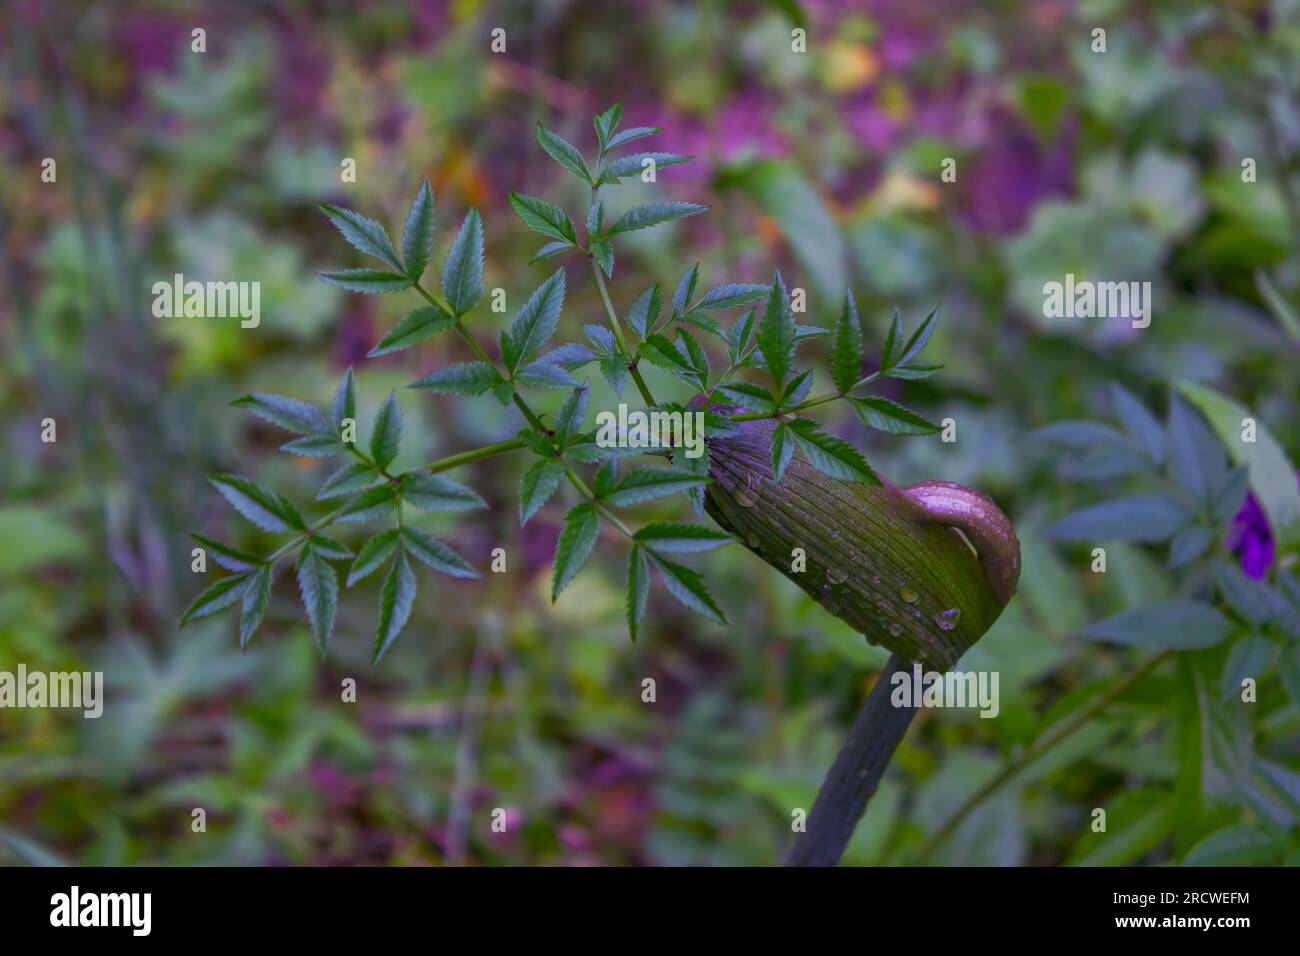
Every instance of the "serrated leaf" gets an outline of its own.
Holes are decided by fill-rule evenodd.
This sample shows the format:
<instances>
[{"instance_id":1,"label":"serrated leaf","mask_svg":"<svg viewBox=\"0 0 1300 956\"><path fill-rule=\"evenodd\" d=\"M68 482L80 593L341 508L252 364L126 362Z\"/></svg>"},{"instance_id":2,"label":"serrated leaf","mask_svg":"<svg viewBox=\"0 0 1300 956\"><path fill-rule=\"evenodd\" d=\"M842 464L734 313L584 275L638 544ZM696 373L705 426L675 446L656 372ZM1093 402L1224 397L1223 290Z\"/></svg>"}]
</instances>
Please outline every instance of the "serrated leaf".
<instances>
[{"instance_id":1,"label":"serrated leaf","mask_svg":"<svg viewBox=\"0 0 1300 956\"><path fill-rule=\"evenodd\" d=\"M390 559L399 546L397 529L390 529L375 535L362 546L353 560L345 585L350 588L376 570Z\"/></svg>"},{"instance_id":2,"label":"serrated leaf","mask_svg":"<svg viewBox=\"0 0 1300 956\"><path fill-rule=\"evenodd\" d=\"M592 184L592 179L581 153L572 145L538 121L535 130L535 136L544 151L559 164L589 184Z\"/></svg>"},{"instance_id":3,"label":"serrated leaf","mask_svg":"<svg viewBox=\"0 0 1300 956\"><path fill-rule=\"evenodd\" d=\"M625 317L627 324L636 331L639 337L643 339L657 324L661 316L662 308L659 285L655 285L641 293L633 302L629 308Z\"/></svg>"},{"instance_id":4,"label":"serrated leaf","mask_svg":"<svg viewBox=\"0 0 1300 956\"><path fill-rule=\"evenodd\" d=\"M435 212L434 195L426 177L422 178L421 185L408 212L402 236L402 258L405 265L405 273L418 283L431 257Z\"/></svg>"},{"instance_id":5,"label":"serrated leaf","mask_svg":"<svg viewBox=\"0 0 1300 956\"><path fill-rule=\"evenodd\" d=\"M846 289L844 302L839 320L836 326L835 338L831 354L832 380L842 394L852 389L860 377L863 341L862 328L855 301L850 290Z\"/></svg>"},{"instance_id":6,"label":"serrated leaf","mask_svg":"<svg viewBox=\"0 0 1300 956\"><path fill-rule=\"evenodd\" d=\"M652 554L650 559L660 572L662 579L670 594L685 606L717 624L724 625L728 623L726 617L710 595L699 573L692 569Z\"/></svg>"},{"instance_id":7,"label":"serrated leaf","mask_svg":"<svg viewBox=\"0 0 1300 956\"><path fill-rule=\"evenodd\" d=\"M368 357L377 357L417 345L455 326L455 318L438 305L433 304L410 311L390 329L375 347L368 352Z\"/></svg>"},{"instance_id":8,"label":"serrated leaf","mask_svg":"<svg viewBox=\"0 0 1300 956\"><path fill-rule=\"evenodd\" d=\"M292 454L305 457L324 458L347 453L349 448L339 439L332 435L323 434L305 436L292 440L280 446L280 450Z\"/></svg>"},{"instance_id":9,"label":"serrated leaf","mask_svg":"<svg viewBox=\"0 0 1300 956\"><path fill-rule=\"evenodd\" d=\"M669 496L707 483L707 479L683 474L667 469L642 468L629 471L621 477L617 485L605 499L612 504L623 507Z\"/></svg>"},{"instance_id":10,"label":"serrated leaf","mask_svg":"<svg viewBox=\"0 0 1300 956\"><path fill-rule=\"evenodd\" d=\"M355 500L346 505L335 519L336 523L355 523L367 521L386 516L395 512L398 498L393 487L387 484L367 490L359 495Z\"/></svg>"},{"instance_id":11,"label":"serrated leaf","mask_svg":"<svg viewBox=\"0 0 1300 956\"><path fill-rule=\"evenodd\" d=\"M913 333L901 350L901 355L897 364L901 366L907 366L924 348L935 330L938 310L934 308L926 317Z\"/></svg>"},{"instance_id":12,"label":"serrated leaf","mask_svg":"<svg viewBox=\"0 0 1300 956\"><path fill-rule=\"evenodd\" d=\"M698 309L693 309L677 317L679 322L685 323L723 339L724 333L720 323L711 316Z\"/></svg>"},{"instance_id":13,"label":"serrated leaf","mask_svg":"<svg viewBox=\"0 0 1300 956\"><path fill-rule=\"evenodd\" d=\"M319 651L322 655L326 652L333 629L337 609L338 587L337 577L333 567L310 542L301 550L297 564L297 573L300 596L307 613L312 632Z\"/></svg>"},{"instance_id":14,"label":"serrated leaf","mask_svg":"<svg viewBox=\"0 0 1300 956\"><path fill-rule=\"evenodd\" d=\"M528 228L554 239L577 245L576 231L568 215L558 206L546 200L510 191L508 198L513 209Z\"/></svg>"},{"instance_id":15,"label":"serrated leaf","mask_svg":"<svg viewBox=\"0 0 1300 956\"><path fill-rule=\"evenodd\" d=\"M241 649L246 648L262 619L271 594L271 568L263 565L248 583L242 592L239 639Z\"/></svg>"},{"instance_id":16,"label":"serrated leaf","mask_svg":"<svg viewBox=\"0 0 1300 956\"><path fill-rule=\"evenodd\" d=\"M1124 644L1136 644L1163 649L1182 649L1210 647L1226 639L1232 630L1232 624L1211 605L1193 600L1179 599L1126 612L1086 626L1079 633L1084 638Z\"/></svg>"},{"instance_id":17,"label":"serrated leaf","mask_svg":"<svg viewBox=\"0 0 1300 956\"><path fill-rule=\"evenodd\" d=\"M323 484L316 497L318 501L341 497L377 486L385 481L384 477L368 464L358 462L347 465L330 475Z\"/></svg>"},{"instance_id":18,"label":"serrated leaf","mask_svg":"<svg viewBox=\"0 0 1300 956\"><path fill-rule=\"evenodd\" d=\"M565 275L562 268L557 270L538 287L516 314L502 340L502 355L512 373L544 347L556 329L563 306L565 294Z\"/></svg>"},{"instance_id":19,"label":"serrated leaf","mask_svg":"<svg viewBox=\"0 0 1300 956\"><path fill-rule=\"evenodd\" d=\"M344 419L350 418L356 420L356 401L355 380L353 370L350 366L342 377L332 403L331 412L331 418L336 431L341 431Z\"/></svg>"},{"instance_id":20,"label":"serrated leaf","mask_svg":"<svg viewBox=\"0 0 1300 956\"><path fill-rule=\"evenodd\" d=\"M641 357L660 367L676 373L683 373L693 377L695 370L691 361L672 340L660 333L653 333L646 337L640 352Z\"/></svg>"},{"instance_id":21,"label":"serrated leaf","mask_svg":"<svg viewBox=\"0 0 1300 956\"><path fill-rule=\"evenodd\" d=\"M390 393L377 414L371 433L370 450L372 459L377 467L382 470L389 464L398 453L404 429L404 418L394 391Z\"/></svg>"},{"instance_id":22,"label":"serrated leaf","mask_svg":"<svg viewBox=\"0 0 1300 956\"><path fill-rule=\"evenodd\" d=\"M481 361L456 363L428 374L411 383L406 387L414 389L429 389L442 394L452 394L470 397L481 395L500 381L500 376L488 363Z\"/></svg>"},{"instance_id":23,"label":"serrated leaf","mask_svg":"<svg viewBox=\"0 0 1300 956\"><path fill-rule=\"evenodd\" d=\"M821 431L816 423L807 418L796 418L787 423L800 447L811 464L818 470L837 479L864 483L870 485L881 485L880 479L858 451L842 439Z\"/></svg>"},{"instance_id":24,"label":"serrated leaf","mask_svg":"<svg viewBox=\"0 0 1300 956\"><path fill-rule=\"evenodd\" d=\"M602 113L592 118L597 135L599 146L602 152L607 148L608 143L621 119L622 112L621 104L615 103Z\"/></svg>"},{"instance_id":25,"label":"serrated leaf","mask_svg":"<svg viewBox=\"0 0 1300 956\"><path fill-rule=\"evenodd\" d=\"M574 388L555 417L555 439L560 447L565 447L576 437L582 433L588 405L588 384L585 380L578 388Z\"/></svg>"},{"instance_id":26,"label":"serrated leaf","mask_svg":"<svg viewBox=\"0 0 1300 956\"><path fill-rule=\"evenodd\" d=\"M262 566L264 562L262 558L194 533L190 533L191 539L202 546L218 565L228 570L236 572L244 572L251 571Z\"/></svg>"},{"instance_id":27,"label":"serrated leaf","mask_svg":"<svg viewBox=\"0 0 1300 956\"><path fill-rule=\"evenodd\" d=\"M563 475L563 467L560 461L554 459L538 460L525 472L521 481L520 494L520 525L525 525L555 492Z\"/></svg>"},{"instance_id":28,"label":"serrated leaf","mask_svg":"<svg viewBox=\"0 0 1300 956\"><path fill-rule=\"evenodd\" d=\"M469 312L484 294L483 259L484 254L482 224L477 210L471 209L467 214L446 258L441 278L444 295L454 314L459 317Z\"/></svg>"},{"instance_id":29,"label":"serrated leaf","mask_svg":"<svg viewBox=\"0 0 1300 956\"><path fill-rule=\"evenodd\" d=\"M707 291L696 304L696 308L707 310L726 309L761 300L768 295L769 286L759 284L737 283L718 286Z\"/></svg>"},{"instance_id":30,"label":"serrated leaf","mask_svg":"<svg viewBox=\"0 0 1300 956\"><path fill-rule=\"evenodd\" d=\"M404 552L398 549L392 565L381 589L376 640L371 663L377 663L388 650L409 619L417 590L417 581Z\"/></svg>"},{"instance_id":31,"label":"serrated leaf","mask_svg":"<svg viewBox=\"0 0 1300 956\"><path fill-rule=\"evenodd\" d=\"M577 380L565 369L559 365L540 359L524 365L515 374L515 380L529 386L549 388L572 388L578 385Z\"/></svg>"},{"instance_id":32,"label":"serrated leaf","mask_svg":"<svg viewBox=\"0 0 1300 956\"><path fill-rule=\"evenodd\" d=\"M350 291L366 294L379 294L399 292L412 287L412 281L409 277L399 274L367 269L343 269L345 270L318 271L317 275L328 283Z\"/></svg>"},{"instance_id":33,"label":"serrated leaf","mask_svg":"<svg viewBox=\"0 0 1300 956\"><path fill-rule=\"evenodd\" d=\"M780 481L793 457L796 444L793 434L785 423L779 423L772 433L770 450L771 462L775 481Z\"/></svg>"},{"instance_id":34,"label":"serrated leaf","mask_svg":"<svg viewBox=\"0 0 1300 956\"><path fill-rule=\"evenodd\" d=\"M647 169L646 162L651 160L655 170L683 164L692 160L694 156L664 152L642 152L621 157L609 163L600 174L598 184L614 184L629 176L640 175Z\"/></svg>"},{"instance_id":35,"label":"serrated leaf","mask_svg":"<svg viewBox=\"0 0 1300 956\"><path fill-rule=\"evenodd\" d=\"M283 396L258 392L234 400L233 406L249 410L259 417L292 432L302 435L314 434L326 431L326 424L323 417L317 408L305 402Z\"/></svg>"},{"instance_id":36,"label":"serrated leaf","mask_svg":"<svg viewBox=\"0 0 1300 956\"><path fill-rule=\"evenodd\" d=\"M634 206L622 215L608 231L607 236L611 236L650 227L658 224L705 212L709 207L696 203L662 200Z\"/></svg>"},{"instance_id":37,"label":"serrated leaf","mask_svg":"<svg viewBox=\"0 0 1300 956\"><path fill-rule=\"evenodd\" d=\"M720 387L717 391L721 392L733 401L750 411L765 414L774 414L778 406L775 397L762 387L748 382L734 382Z\"/></svg>"},{"instance_id":38,"label":"serrated leaf","mask_svg":"<svg viewBox=\"0 0 1300 956\"><path fill-rule=\"evenodd\" d=\"M614 134L605 146L604 152L611 151L635 140L658 134L662 130L657 127L632 127Z\"/></svg>"},{"instance_id":39,"label":"serrated leaf","mask_svg":"<svg viewBox=\"0 0 1300 956\"><path fill-rule=\"evenodd\" d=\"M593 505L589 503L583 503L572 509L566 517L565 524L557 543L553 569L551 595L553 602L578 572L589 556L597 540L600 520Z\"/></svg>"},{"instance_id":40,"label":"serrated leaf","mask_svg":"<svg viewBox=\"0 0 1300 956\"><path fill-rule=\"evenodd\" d=\"M807 397L811 389L813 382L812 371L810 369L796 375L789 380L782 392L780 402L781 407L786 408L797 405Z\"/></svg>"},{"instance_id":41,"label":"serrated leaf","mask_svg":"<svg viewBox=\"0 0 1300 956\"><path fill-rule=\"evenodd\" d=\"M529 261L529 265L533 264L543 259L551 257L577 247L568 241L553 241L542 246L532 257Z\"/></svg>"},{"instance_id":42,"label":"serrated leaf","mask_svg":"<svg viewBox=\"0 0 1300 956\"><path fill-rule=\"evenodd\" d=\"M444 476L425 472L412 472L402 476L400 493L404 501L423 511L456 511L481 508L486 508L487 504L479 494L462 484Z\"/></svg>"},{"instance_id":43,"label":"serrated leaf","mask_svg":"<svg viewBox=\"0 0 1300 956\"><path fill-rule=\"evenodd\" d=\"M784 383L795 353L795 324L787 290L781 275L777 272L769 292L764 314L758 325L757 344L768 368L776 379L778 386Z\"/></svg>"},{"instance_id":44,"label":"serrated leaf","mask_svg":"<svg viewBox=\"0 0 1300 956\"><path fill-rule=\"evenodd\" d=\"M466 579L476 579L482 577L473 567L452 549L434 537L411 527L402 527L401 538L409 553L434 570L451 577Z\"/></svg>"},{"instance_id":45,"label":"serrated leaf","mask_svg":"<svg viewBox=\"0 0 1300 956\"><path fill-rule=\"evenodd\" d=\"M734 365L739 365L745 356L749 345L755 322L756 309L751 308L733 323L726 331L724 335L724 342L726 346L729 360Z\"/></svg>"},{"instance_id":46,"label":"serrated leaf","mask_svg":"<svg viewBox=\"0 0 1300 956\"><path fill-rule=\"evenodd\" d=\"M890 326L882 346L880 362L881 371L885 372L894 366L902 355L903 340L902 321L899 309L895 308L892 314Z\"/></svg>"},{"instance_id":47,"label":"serrated leaf","mask_svg":"<svg viewBox=\"0 0 1300 956\"><path fill-rule=\"evenodd\" d=\"M903 435L919 435L932 434L942 431L940 427L917 413L899 404L878 396L865 396L846 399L865 426L888 433Z\"/></svg>"},{"instance_id":48,"label":"serrated leaf","mask_svg":"<svg viewBox=\"0 0 1300 956\"><path fill-rule=\"evenodd\" d=\"M612 244L605 240L598 240L591 243L590 252L605 275L612 278L615 262L615 257Z\"/></svg>"},{"instance_id":49,"label":"serrated leaf","mask_svg":"<svg viewBox=\"0 0 1300 956\"><path fill-rule=\"evenodd\" d=\"M195 598L181 618L181 626L213 615L227 608L242 596L243 589L251 578L250 574L231 575L218 581L206 589Z\"/></svg>"},{"instance_id":50,"label":"serrated leaf","mask_svg":"<svg viewBox=\"0 0 1300 956\"><path fill-rule=\"evenodd\" d=\"M617 354L601 359L599 366L601 373L614 393L620 398L629 373L627 358L621 354Z\"/></svg>"},{"instance_id":51,"label":"serrated leaf","mask_svg":"<svg viewBox=\"0 0 1300 956\"><path fill-rule=\"evenodd\" d=\"M291 503L282 496L246 478L231 474L218 474L209 477L209 481L238 512L255 525L265 531L279 531L300 530L305 527L302 517Z\"/></svg>"},{"instance_id":52,"label":"serrated leaf","mask_svg":"<svg viewBox=\"0 0 1300 956\"><path fill-rule=\"evenodd\" d=\"M726 532L700 525L678 522L656 522L638 529L633 536L635 540L659 552L672 553L695 553L707 551L734 542L734 538Z\"/></svg>"},{"instance_id":53,"label":"serrated leaf","mask_svg":"<svg viewBox=\"0 0 1300 956\"><path fill-rule=\"evenodd\" d=\"M626 615L631 639L635 642L639 625L644 616L648 600L649 584L649 568L648 561L642 548L635 544L630 551L626 576Z\"/></svg>"},{"instance_id":54,"label":"serrated leaf","mask_svg":"<svg viewBox=\"0 0 1300 956\"><path fill-rule=\"evenodd\" d=\"M336 227L348 243L360 251L379 259L398 273L404 273L404 267L393 248L385 228L375 220L350 210L321 203L320 208Z\"/></svg>"},{"instance_id":55,"label":"serrated leaf","mask_svg":"<svg viewBox=\"0 0 1300 956\"><path fill-rule=\"evenodd\" d=\"M697 263L684 272L675 288L673 299L673 316L680 316L686 312L698 282L699 268L699 263Z\"/></svg>"},{"instance_id":56,"label":"serrated leaf","mask_svg":"<svg viewBox=\"0 0 1300 956\"><path fill-rule=\"evenodd\" d=\"M317 550L320 555L331 560L351 560L354 556L351 550L337 540L318 533L313 533L311 537L312 546Z\"/></svg>"}]
</instances>

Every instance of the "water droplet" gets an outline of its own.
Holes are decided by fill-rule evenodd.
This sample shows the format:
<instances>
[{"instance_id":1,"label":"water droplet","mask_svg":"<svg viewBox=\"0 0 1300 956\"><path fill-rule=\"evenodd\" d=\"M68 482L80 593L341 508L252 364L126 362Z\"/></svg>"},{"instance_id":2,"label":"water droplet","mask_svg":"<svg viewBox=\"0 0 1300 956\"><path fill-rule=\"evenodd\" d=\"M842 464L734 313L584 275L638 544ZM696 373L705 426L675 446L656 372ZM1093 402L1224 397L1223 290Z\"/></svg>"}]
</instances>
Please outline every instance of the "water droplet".
<instances>
[{"instance_id":1,"label":"water droplet","mask_svg":"<svg viewBox=\"0 0 1300 956\"><path fill-rule=\"evenodd\" d=\"M851 554L850 559L851 564L855 565L859 565L863 562L862 554L855 552Z\"/></svg>"},{"instance_id":2,"label":"water droplet","mask_svg":"<svg viewBox=\"0 0 1300 956\"><path fill-rule=\"evenodd\" d=\"M837 567L829 567L826 573L827 579L834 584L840 584L846 581L847 577L846 573Z\"/></svg>"},{"instance_id":3,"label":"water droplet","mask_svg":"<svg viewBox=\"0 0 1300 956\"><path fill-rule=\"evenodd\" d=\"M890 624L888 629L891 635L896 636L901 635L903 629L900 623L895 622Z\"/></svg>"},{"instance_id":4,"label":"water droplet","mask_svg":"<svg viewBox=\"0 0 1300 956\"><path fill-rule=\"evenodd\" d=\"M841 537L841 532L837 530L832 530L831 535L832 539L837 539Z\"/></svg>"},{"instance_id":5,"label":"water droplet","mask_svg":"<svg viewBox=\"0 0 1300 956\"><path fill-rule=\"evenodd\" d=\"M903 602L910 604L915 603L918 599L918 594L905 586L900 589L899 594Z\"/></svg>"},{"instance_id":6,"label":"water droplet","mask_svg":"<svg viewBox=\"0 0 1300 956\"><path fill-rule=\"evenodd\" d=\"M957 608L951 608L935 615L935 621L942 631L946 632L955 629L961 617L961 611Z\"/></svg>"}]
</instances>

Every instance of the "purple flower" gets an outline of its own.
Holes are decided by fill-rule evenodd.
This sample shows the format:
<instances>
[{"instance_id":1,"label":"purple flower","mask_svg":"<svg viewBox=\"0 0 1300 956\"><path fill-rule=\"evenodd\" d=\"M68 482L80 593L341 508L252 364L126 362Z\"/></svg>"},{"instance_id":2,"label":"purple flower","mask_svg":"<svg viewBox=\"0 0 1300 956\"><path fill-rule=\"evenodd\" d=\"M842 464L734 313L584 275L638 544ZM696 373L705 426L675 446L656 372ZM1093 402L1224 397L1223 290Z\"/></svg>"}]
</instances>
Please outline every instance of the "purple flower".
<instances>
[{"instance_id":1,"label":"purple flower","mask_svg":"<svg viewBox=\"0 0 1300 956\"><path fill-rule=\"evenodd\" d=\"M1253 493L1248 493L1243 504L1234 517L1227 541L1227 545L1231 552L1239 557L1244 573L1252 578L1261 579L1272 563L1274 555L1274 544L1267 518Z\"/></svg>"}]
</instances>

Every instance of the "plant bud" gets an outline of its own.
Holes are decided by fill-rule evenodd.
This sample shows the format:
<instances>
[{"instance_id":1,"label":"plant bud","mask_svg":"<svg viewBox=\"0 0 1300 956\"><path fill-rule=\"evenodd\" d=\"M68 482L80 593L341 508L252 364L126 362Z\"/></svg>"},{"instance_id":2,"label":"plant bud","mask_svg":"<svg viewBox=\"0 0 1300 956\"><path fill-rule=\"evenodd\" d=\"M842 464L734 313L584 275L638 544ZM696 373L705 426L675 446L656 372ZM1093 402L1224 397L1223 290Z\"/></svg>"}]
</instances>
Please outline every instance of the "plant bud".
<instances>
[{"instance_id":1,"label":"plant bud","mask_svg":"<svg viewBox=\"0 0 1300 956\"><path fill-rule=\"evenodd\" d=\"M709 514L749 548L815 598L825 609L905 660L946 671L992 626L1015 590L1020 568L1020 545L1010 522L987 496L950 482L926 482L902 489L886 481L879 487L841 481L824 475L796 455L780 482L773 481L770 454L772 420L744 421L737 436L709 440L710 483L704 503ZM805 570L792 571L792 551L801 547L807 557Z\"/></svg>"}]
</instances>

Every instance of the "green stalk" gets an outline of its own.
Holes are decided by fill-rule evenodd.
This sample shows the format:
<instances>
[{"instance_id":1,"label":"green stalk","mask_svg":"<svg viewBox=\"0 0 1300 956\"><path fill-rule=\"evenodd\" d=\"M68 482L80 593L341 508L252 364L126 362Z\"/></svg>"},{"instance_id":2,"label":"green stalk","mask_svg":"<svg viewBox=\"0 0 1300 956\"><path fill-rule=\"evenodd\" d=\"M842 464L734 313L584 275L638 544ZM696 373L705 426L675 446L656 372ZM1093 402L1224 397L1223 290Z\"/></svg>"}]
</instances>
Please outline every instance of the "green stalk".
<instances>
[{"instance_id":1,"label":"green stalk","mask_svg":"<svg viewBox=\"0 0 1300 956\"><path fill-rule=\"evenodd\" d=\"M643 399L648 405L653 406L657 404L653 396L639 371L636 361L623 336L621 325L608 293L605 281L598 264L593 256L590 261L595 278L608 316L612 333L620 350L629 357L628 369Z\"/></svg>"}]
</instances>

